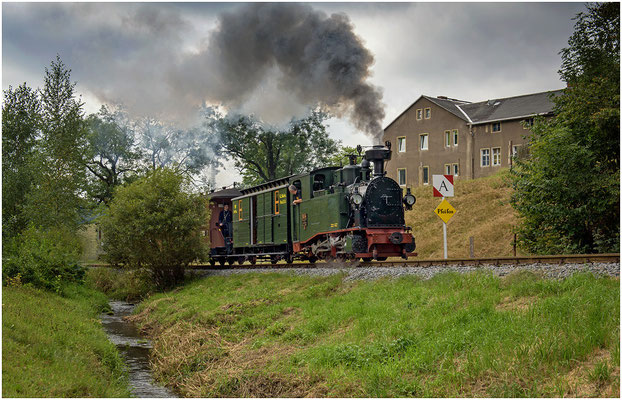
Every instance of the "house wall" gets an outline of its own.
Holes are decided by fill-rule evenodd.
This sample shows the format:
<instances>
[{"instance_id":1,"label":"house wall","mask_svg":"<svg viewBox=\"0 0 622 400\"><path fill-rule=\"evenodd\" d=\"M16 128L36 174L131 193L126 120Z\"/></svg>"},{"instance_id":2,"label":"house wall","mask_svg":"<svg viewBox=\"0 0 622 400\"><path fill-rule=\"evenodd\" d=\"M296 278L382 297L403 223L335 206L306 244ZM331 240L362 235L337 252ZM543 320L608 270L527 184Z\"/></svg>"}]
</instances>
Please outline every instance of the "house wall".
<instances>
[{"instance_id":1,"label":"house wall","mask_svg":"<svg viewBox=\"0 0 622 400\"><path fill-rule=\"evenodd\" d=\"M103 250L101 246L101 234L99 226L95 224L88 224L83 229L78 231L78 238L82 247L82 253L80 261L87 262L93 262L99 260L101 255L103 254Z\"/></svg>"},{"instance_id":2,"label":"house wall","mask_svg":"<svg viewBox=\"0 0 622 400\"><path fill-rule=\"evenodd\" d=\"M506 121L501 121L501 132L492 132L492 123L471 126L453 114L422 97L388 127L384 130L384 141L390 141L392 145L392 159L387 162L386 167L387 175L398 182L398 169L406 168L406 187L414 187L422 185L424 165L429 167L429 185L433 174L445 174L445 165L458 163L459 167L458 179L472 179L492 175L500 169L509 167L513 145L525 145L527 141L523 136L530 135L531 131L523 128L523 119ZM445 142L445 131L458 129L458 145L446 147ZM417 120L417 109L431 108L430 118ZM488 166L482 166L481 149L489 149L490 162ZM424 133L428 133L428 150L420 150L420 136ZM493 165L493 148L500 149L500 165ZM399 152L398 137L406 137L406 152Z\"/></svg>"},{"instance_id":3,"label":"house wall","mask_svg":"<svg viewBox=\"0 0 622 400\"><path fill-rule=\"evenodd\" d=\"M473 178L478 178L488 176L494 174L502 168L508 168L510 165L511 150L513 145L525 145L527 141L523 136L531 134L531 131L523 128L522 120L515 120L511 121L501 121L501 132L492 132L492 124L477 125L472 128L474 132L473 139L473 157L474 171ZM490 166L481 166L481 149L490 149ZM500 165L492 165L492 148L498 148L501 154Z\"/></svg>"},{"instance_id":4,"label":"house wall","mask_svg":"<svg viewBox=\"0 0 622 400\"><path fill-rule=\"evenodd\" d=\"M387 176L398 181L397 168L406 168L406 186L419 186L422 182L424 165L429 167L429 181L431 185L431 175L444 173L444 165L448 163L458 163L461 176L466 170L467 138L469 134L466 122L424 98L423 97L389 126L384 133L384 141L391 140L392 148L392 159L387 162L386 166ZM458 129L458 146L445 147L444 131ZM428 150L420 150L420 134L428 133ZM406 152L399 153L397 137L406 137ZM421 109L423 114L422 119L417 121L417 109ZM425 118L425 108L430 108L431 113L429 119Z\"/></svg>"}]
</instances>

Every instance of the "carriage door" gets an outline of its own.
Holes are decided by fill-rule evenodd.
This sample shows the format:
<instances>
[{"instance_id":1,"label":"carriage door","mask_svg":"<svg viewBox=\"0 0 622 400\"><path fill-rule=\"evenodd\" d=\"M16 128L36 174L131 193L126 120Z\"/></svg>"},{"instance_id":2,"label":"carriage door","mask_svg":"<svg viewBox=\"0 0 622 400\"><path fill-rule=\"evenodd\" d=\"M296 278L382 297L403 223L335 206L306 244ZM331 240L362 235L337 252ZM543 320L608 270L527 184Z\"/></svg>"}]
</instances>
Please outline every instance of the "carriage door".
<instances>
[{"instance_id":1,"label":"carriage door","mask_svg":"<svg viewBox=\"0 0 622 400\"><path fill-rule=\"evenodd\" d=\"M257 243L257 196L253 196L249 198L251 203L250 207L251 209L251 228L252 234L251 241L252 245Z\"/></svg>"}]
</instances>

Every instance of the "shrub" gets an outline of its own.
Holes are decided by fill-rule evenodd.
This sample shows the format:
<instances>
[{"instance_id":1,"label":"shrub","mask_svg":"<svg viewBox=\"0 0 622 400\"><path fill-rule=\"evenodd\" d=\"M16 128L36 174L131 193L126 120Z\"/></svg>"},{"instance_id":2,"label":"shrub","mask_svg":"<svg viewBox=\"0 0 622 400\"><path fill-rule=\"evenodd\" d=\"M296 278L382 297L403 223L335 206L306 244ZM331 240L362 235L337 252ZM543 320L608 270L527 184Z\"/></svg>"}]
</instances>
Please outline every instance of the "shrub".
<instances>
[{"instance_id":1,"label":"shrub","mask_svg":"<svg viewBox=\"0 0 622 400\"><path fill-rule=\"evenodd\" d=\"M87 273L87 283L92 287L104 293L111 298L129 301L139 301L156 291L150 272L146 269L120 270L102 267L90 269Z\"/></svg>"},{"instance_id":2,"label":"shrub","mask_svg":"<svg viewBox=\"0 0 622 400\"><path fill-rule=\"evenodd\" d=\"M81 252L80 243L76 236L67 229L59 228L44 230L30 226L20 235L7 242L7 250L3 262L3 284L31 284L36 287L60 292L64 283L73 282L83 283L86 270L78 261Z\"/></svg>"},{"instance_id":3,"label":"shrub","mask_svg":"<svg viewBox=\"0 0 622 400\"><path fill-rule=\"evenodd\" d=\"M183 281L185 267L194 260L203 258L205 249L199 233L200 226L204 224L206 219L206 203L200 196L189 192L188 181L178 173L170 169L163 168L153 171L147 176L117 190L110 204L109 211L100 219L105 238L103 247L108 261L114 265L122 264L126 268L138 269L146 268L150 271L154 283L161 289L167 288Z\"/></svg>"}]
</instances>

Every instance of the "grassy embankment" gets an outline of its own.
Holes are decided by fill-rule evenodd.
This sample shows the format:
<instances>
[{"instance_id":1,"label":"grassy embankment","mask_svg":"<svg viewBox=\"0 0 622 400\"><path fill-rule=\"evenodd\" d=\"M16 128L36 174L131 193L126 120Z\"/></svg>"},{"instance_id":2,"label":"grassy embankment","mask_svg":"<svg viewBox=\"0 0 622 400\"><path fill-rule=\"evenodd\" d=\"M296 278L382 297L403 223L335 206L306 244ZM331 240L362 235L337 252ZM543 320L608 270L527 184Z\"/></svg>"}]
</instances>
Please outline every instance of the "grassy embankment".
<instances>
[{"instance_id":1,"label":"grassy embankment","mask_svg":"<svg viewBox=\"0 0 622 400\"><path fill-rule=\"evenodd\" d=\"M473 180L455 180L455 197L447 199L457 211L447 225L448 247L448 258L469 257L469 237L474 236L474 257L501 256L511 256L513 236L512 228L517 222L517 217L509 201L512 190L506 182L509 170L504 170L492 176ZM433 211L442 200L433 196L432 185L414 188L413 193L417 198L417 202L412 211L406 211L406 224L412 227L416 239L418 259L443 258L443 237L442 222ZM521 255L520 248L516 254Z\"/></svg>"},{"instance_id":2,"label":"grassy embankment","mask_svg":"<svg viewBox=\"0 0 622 400\"><path fill-rule=\"evenodd\" d=\"M142 304L136 319L154 338L154 370L159 379L178 388L183 395L208 397L231 396L237 397L352 396L362 397L545 396L619 396L620 334L620 302L619 279L595 278L587 273L562 281L545 280L525 273L500 279L483 273L466 275L445 274L424 282L413 277L372 282L344 282L341 276L318 278L270 274L247 274L203 279L173 292L153 296Z\"/></svg>"},{"instance_id":3,"label":"grassy embankment","mask_svg":"<svg viewBox=\"0 0 622 400\"><path fill-rule=\"evenodd\" d=\"M2 397L126 397L130 395L126 374L123 369L123 364L114 345L110 343L100 325L99 314L108 307L106 297L101 293L82 286L65 287L63 297L52 293L22 286L14 287L3 287L2 303Z\"/></svg>"}]
</instances>

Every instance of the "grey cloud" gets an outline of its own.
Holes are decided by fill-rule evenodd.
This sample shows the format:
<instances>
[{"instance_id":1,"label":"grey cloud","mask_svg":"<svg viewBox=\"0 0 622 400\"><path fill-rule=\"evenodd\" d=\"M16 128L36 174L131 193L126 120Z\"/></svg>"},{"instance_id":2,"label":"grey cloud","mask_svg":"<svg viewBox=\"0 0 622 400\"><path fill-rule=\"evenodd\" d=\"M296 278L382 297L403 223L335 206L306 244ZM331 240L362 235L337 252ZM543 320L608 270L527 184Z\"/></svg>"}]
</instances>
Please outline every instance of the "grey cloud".
<instances>
[{"instance_id":1,"label":"grey cloud","mask_svg":"<svg viewBox=\"0 0 622 400\"><path fill-rule=\"evenodd\" d=\"M329 32L333 25L352 25L351 43L369 51L354 52L346 61L362 67L352 70L353 81L337 82L345 86L357 81L368 84L348 93L353 97L366 91L380 101L380 92L368 82L382 85L388 108L386 124L421 94L446 95L475 101L561 87L557 74L560 63L559 52L572 32L572 17L585 7L579 3L316 3L311 5L215 3L3 3L3 66L5 83L19 84L23 76L41 76L44 68L58 53L73 70L72 77L103 101L122 101L138 114L159 110L188 117L191 106L207 99L223 99L232 104L241 103L240 110L289 114L302 112L294 103L306 103L319 98L345 116L354 111L353 104L344 100L319 71L330 74L333 60L326 55L330 51L342 54L337 41L320 41L309 47L309 52L297 53L292 65L284 53L306 39L305 34L272 41L232 35L232 29L214 31L214 37L206 36L219 16L224 14L228 24L236 24L235 17L247 14L250 8L279 8L279 19L288 14L297 19L306 12L313 18L305 19L300 32L311 32L323 24ZM253 17L258 37L264 38L274 34L260 21L267 21L266 15ZM236 40L246 41L245 52L223 62L234 53L226 44ZM253 62L256 68L244 68L247 62ZM347 13L349 18L344 22L340 13ZM261 52L274 51L273 58ZM326 12L322 18L317 10Z\"/></svg>"}]
</instances>

